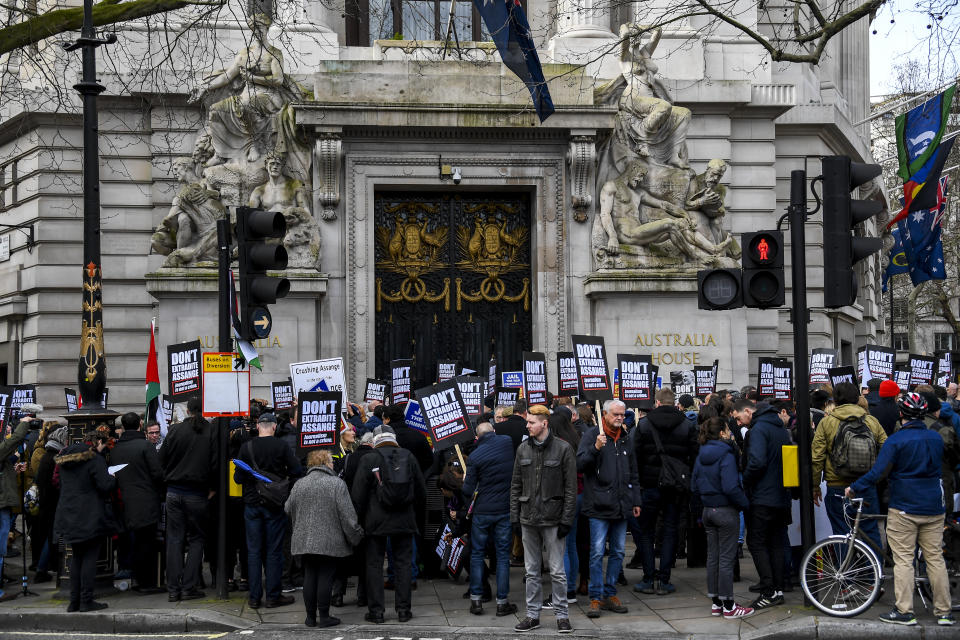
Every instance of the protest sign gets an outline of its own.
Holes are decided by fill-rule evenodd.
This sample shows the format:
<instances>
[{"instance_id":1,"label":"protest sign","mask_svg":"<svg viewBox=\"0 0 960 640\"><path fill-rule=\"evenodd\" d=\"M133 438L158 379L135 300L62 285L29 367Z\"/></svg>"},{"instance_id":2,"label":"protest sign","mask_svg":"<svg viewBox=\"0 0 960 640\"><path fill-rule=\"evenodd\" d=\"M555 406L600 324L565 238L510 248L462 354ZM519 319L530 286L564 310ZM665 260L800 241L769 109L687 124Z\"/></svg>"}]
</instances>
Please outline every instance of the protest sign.
<instances>
[{"instance_id":1,"label":"protest sign","mask_svg":"<svg viewBox=\"0 0 960 640\"><path fill-rule=\"evenodd\" d=\"M412 400L411 389L413 359L399 359L391 361L390 365L391 371L391 404L401 404Z\"/></svg>"},{"instance_id":2,"label":"protest sign","mask_svg":"<svg viewBox=\"0 0 960 640\"><path fill-rule=\"evenodd\" d=\"M387 394L387 383L384 381L371 378L368 378L366 382L364 397L364 402L379 401L377 402L385 403Z\"/></svg>"},{"instance_id":3,"label":"protest sign","mask_svg":"<svg viewBox=\"0 0 960 640\"><path fill-rule=\"evenodd\" d=\"M694 371L690 370L683 370L679 371L670 371L671 388L676 396L687 394L694 395L696 391L696 380Z\"/></svg>"},{"instance_id":4,"label":"protest sign","mask_svg":"<svg viewBox=\"0 0 960 640\"><path fill-rule=\"evenodd\" d=\"M14 385L10 402L11 415L18 415L18 409L23 405L36 403L36 384L26 384L24 385Z\"/></svg>"},{"instance_id":5,"label":"protest sign","mask_svg":"<svg viewBox=\"0 0 960 640\"><path fill-rule=\"evenodd\" d=\"M906 365L896 365L894 371L894 381L902 391L906 391L909 389L911 376L911 368Z\"/></svg>"},{"instance_id":6,"label":"protest sign","mask_svg":"<svg viewBox=\"0 0 960 640\"><path fill-rule=\"evenodd\" d=\"M289 364L294 395L298 395L304 391L316 391L323 390L341 393L340 406L345 408L347 401L343 358L339 357Z\"/></svg>"},{"instance_id":7,"label":"protest sign","mask_svg":"<svg viewBox=\"0 0 960 640\"><path fill-rule=\"evenodd\" d=\"M830 381L828 370L834 367L838 363L839 353L837 350L828 348L820 348L812 350L810 358L810 367L809 384L828 384Z\"/></svg>"},{"instance_id":8,"label":"protest sign","mask_svg":"<svg viewBox=\"0 0 960 640\"><path fill-rule=\"evenodd\" d=\"M520 395L518 389L512 389L500 387L496 389L496 399L495 406L513 406L518 400Z\"/></svg>"},{"instance_id":9,"label":"protest sign","mask_svg":"<svg viewBox=\"0 0 960 640\"><path fill-rule=\"evenodd\" d=\"M892 379L896 355L896 351L887 347L868 345L858 351L859 376L862 387L866 387L870 380L874 378L887 379Z\"/></svg>"},{"instance_id":10,"label":"protest sign","mask_svg":"<svg viewBox=\"0 0 960 640\"><path fill-rule=\"evenodd\" d=\"M485 381L482 377L462 376L456 376L455 380L458 386L466 411L469 416L478 416L483 413L484 385Z\"/></svg>"},{"instance_id":11,"label":"protest sign","mask_svg":"<svg viewBox=\"0 0 960 640\"><path fill-rule=\"evenodd\" d=\"M715 391L716 383L716 367L712 365L707 366L695 366L694 371L696 386L696 395L701 398Z\"/></svg>"},{"instance_id":12,"label":"protest sign","mask_svg":"<svg viewBox=\"0 0 960 640\"><path fill-rule=\"evenodd\" d=\"M294 406L293 386L290 380L285 381L273 382L271 386L272 390L272 398L274 411L278 411L288 409Z\"/></svg>"},{"instance_id":13,"label":"protest sign","mask_svg":"<svg viewBox=\"0 0 960 640\"><path fill-rule=\"evenodd\" d=\"M507 371L501 373L501 386L505 388L522 389L523 387L523 371L519 371L505 372Z\"/></svg>"},{"instance_id":14,"label":"protest sign","mask_svg":"<svg viewBox=\"0 0 960 640\"><path fill-rule=\"evenodd\" d=\"M68 412L72 412L78 410L78 395L76 390L71 388L64 388L65 394L66 407Z\"/></svg>"},{"instance_id":15,"label":"protest sign","mask_svg":"<svg viewBox=\"0 0 960 640\"><path fill-rule=\"evenodd\" d=\"M453 378L457 375L457 370L459 364L457 360L438 360L437 367L437 382L444 382Z\"/></svg>"},{"instance_id":16,"label":"protest sign","mask_svg":"<svg viewBox=\"0 0 960 640\"><path fill-rule=\"evenodd\" d=\"M168 387L169 395L173 402L178 403L186 402L192 398L202 398L200 365L201 353L201 343L198 339L197 340L167 346L168 380Z\"/></svg>"},{"instance_id":17,"label":"protest sign","mask_svg":"<svg viewBox=\"0 0 960 640\"><path fill-rule=\"evenodd\" d=\"M487 391L488 395L494 393L497 386L497 366L495 358L491 358L488 364L488 372Z\"/></svg>"},{"instance_id":18,"label":"protest sign","mask_svg":"<svg viewBox=\"0 0 960 640\"><path fill-rule=\"evenodd\" d=\"M937 365L936 382L937 386L947 387L953 380L952 367L952 352L948 351L938 351L935 356L937 361Z\"/></svg>"},{"instance_id":19,"label":"protest sign","mask_svg":"<svg viewBox=\"0 0 960 640\"><path fill-rule=\"evenodd\" d=\"M238 354L230 352L207 352L202 354L202 412L205 417L248 416L250 407L250 369L236 370L233 365Z\"/></svg>"},{"instance_id":20,"label":"protest sign","mask_svg":"<svg viewBox=\"0 0 960 640\"><path fill-rule=\"evenodd\" d=\"M342 396L339 391L312 392L305 391L298 394L298 409L297 424L299 432L298 437L298 452L302 455L313 449L320 448L336 448L339 444L340 432L342 427L340 414L341 408L340 400Z\"/></svg>"},{"instance_id":21,"label":"protest sign","mask_svg":"<svg viewBox=\"0 0 960 640\"><path fill-rule=\"evenodd\" d=\"M528 405L547 405L547 380L545 355L540 352L527 352L522 352L524 395Z\"/></svg>"},{"instance_id":22,"label":"protest sign","mask_svg":"<svg viewBox=\"0 0 960 640\"><path fill-rule=\"evenodd\" d=\"M835 388L839 383L848 383L857 385L857 377L853 366L843 366L829 369L828 373L830 377L830 385Z\"/></svg>"},{"instance_id":23,"label":"protest sign","mask_svg":"<svg viewBox=\"0 0 960 640\"><path fill-rule=\"evenodd\" d=\"M11 408L11 401L13 393L13 388L8 386L0 386L0 427L5 427L10 416ZM0 432L0 437L2 437L2 432Z\"/></svg>"},{"instance_id":24,"label":"protest sign","mask_svg":"<svg viewBox=\"0 0 960 640\"><path fill-rule=\"evenodd\" d=\"M426 424L423 414L420 409L419 403L413 399L406 403L405 414L405 421L406 425L419 431L429 436L430 431Z\"/></svg>"},{"instance_id":25,"label":"protest sign","mask_svg":"<svg viewBox=\"0 0 960 640\"><path fill-rule=\"evenodd\" d=\"M615 398L620 398L620 382L619 369L614 367L613 374L613 385L614 389L613 392Z\"/></svg>"},{"instance_id":26,"label":"protest sign","mask_svg":"<svg viewBox=\"0 0 960 640\"><path fill-rule=\"evenodd\" d=\"M927 384L932 384L934 376L934 368L936 361L935 357L916 354L909 354L908 365L911 372L910 385Z\"/></svg>"},{"instance_id":27,"label":"protest sign","mask_svg":"<svg viewBox=\"0 0 960 640\"><path fill-rule=\"evenodd\" d=\"M557 355L558 369L558 396L574 396L578 394L579 385L577 373L576 362L573 352L559 352Z\"/></svg>"},{"instance_id":28,"label":"protest sign","mask_svg":"<svg viewBox=\"0 0 960 640\"><path fill-rule=\"evenodd\" d=\"M436 384L416 390L415 395L430 431L436 451L473 441L475 437L473 428L468 417L457 383L452 381Z\"/></svg>"},{"instance_id":29,"label":"protest sign","mask_svg":"<svg viewBox=\"0 0 960 640\"><path fill-rule=\"evenodd\" d=\"M758 359L759 370L758 377L758 394L761 396L771 396L774 392L774 362L775 358L767 357L762 357Z\"/></svg>"},{"instance_id":30,"label":"protest sign","mask_svg":"<svg viewBox=\"0 0 960 640\"><path fill-rule=\"evenodd\" d=\"M618 397L629 408L641 408L652 405L652 396L654 383L651 374L651 357L644 355L618 354L617 359L621 377Z\"/></svg>"},{"instance_id":31,"label":"protest sign","mask_svg":"<svg viewBox=\"0 0 960 640\"><path fill-rule=\"evenodd\" d=\"M781 400L793 400L793 367L792 362L784 359L778 359L773 362L774 374L773 393L774 399Z\"/></svg>"},{"instance_id":32,"label":"protest sign","mask_svg":"<svg viewBox=\"0 0 960 640\"><path fill-rule=\"evenodd\" d=\"M601 401L613 399L612 385L608 373L604 341L602 337L596 336L573 335L572 340L577 368L580 397L588 402Z\"/></svg>"},{"instance_id":33,"label":"protest sign","mask_svg":"<svg viewBox=\"0 0 960 640\"><path fill-rule=\"evenodd\" d=\"M174 403L166 397L161 396L160 406L160 410L162 413L166 424L166 428L161 424L161 435L165 437L167 428L173 424L173 409Z\"/></svg>"}]
</instances>

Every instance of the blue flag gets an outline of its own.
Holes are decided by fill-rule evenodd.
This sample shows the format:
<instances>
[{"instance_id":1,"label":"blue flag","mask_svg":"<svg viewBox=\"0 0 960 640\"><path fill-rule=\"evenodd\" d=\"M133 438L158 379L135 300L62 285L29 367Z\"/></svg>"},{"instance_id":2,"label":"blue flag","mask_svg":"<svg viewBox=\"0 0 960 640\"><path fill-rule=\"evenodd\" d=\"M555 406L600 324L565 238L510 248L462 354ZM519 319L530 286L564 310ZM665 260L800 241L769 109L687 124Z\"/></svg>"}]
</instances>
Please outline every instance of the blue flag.
<instances>
[{"instance_id":1,"label":"blue flag","mask_svg":"<svg viewBox=\"0 0 960 640\"><path fill-rule=\"evenodd\" d=\"M474 4L489 32L505 65L525 83L531 94L534 106L541 123L555 111L532 36L528 22L519 0L474 0Z\"/></svg>"},{"instance_id":2,"label":"blue flag","mask_svg":"<svg viewBox=\"0 0 960 640\"><path fill-rule=\"evenodd\" d=\"M903 240L900 228L895 228L891 234L895 242L890 250L889 257L889 263L883 274L882 283L882 291L886 293L888 284L888 279L892 276L910 272L903 243Z\"/></svg>"},{"instance_id":3,"label":"blue flag","mask_svg":"<svg viewBox=\"0 0 960 640\"><path fill-rule=\"evenodd\" d=\"M938 202L936 208L913 212L898 223L911 279L914 285L930 280L942 280L946 279L942 240L942 219L945 211L948 176L942 176L938 182Z\"/></svg>"}]
</instances>

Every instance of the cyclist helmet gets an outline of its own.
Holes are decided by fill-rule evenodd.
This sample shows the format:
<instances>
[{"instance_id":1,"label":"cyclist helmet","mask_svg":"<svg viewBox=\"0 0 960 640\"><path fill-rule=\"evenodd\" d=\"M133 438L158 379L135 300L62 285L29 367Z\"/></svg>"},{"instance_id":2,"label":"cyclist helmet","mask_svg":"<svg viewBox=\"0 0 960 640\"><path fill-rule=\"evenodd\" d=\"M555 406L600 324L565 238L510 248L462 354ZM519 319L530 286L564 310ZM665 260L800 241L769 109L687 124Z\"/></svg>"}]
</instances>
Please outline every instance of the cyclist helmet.
<instances>
[{"instance_id":1,"label":"cyclist helmet","mask_svg":"<svg viewBox=\"0 0 960 640\"><path fill-rule=\"evenodd\" d=\"M922 418L927 411L928 405L926 399L920 394L911 392L906 394L897 404L903 418L912 420Z\"/></svg>"}]
</instances>

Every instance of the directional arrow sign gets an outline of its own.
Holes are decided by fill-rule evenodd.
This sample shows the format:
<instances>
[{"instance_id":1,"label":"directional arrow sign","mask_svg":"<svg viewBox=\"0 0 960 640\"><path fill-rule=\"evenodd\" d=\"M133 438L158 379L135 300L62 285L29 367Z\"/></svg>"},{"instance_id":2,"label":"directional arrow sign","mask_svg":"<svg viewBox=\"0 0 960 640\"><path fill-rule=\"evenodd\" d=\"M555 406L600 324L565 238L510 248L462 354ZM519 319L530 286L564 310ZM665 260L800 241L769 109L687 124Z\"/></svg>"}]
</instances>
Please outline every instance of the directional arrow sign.
<instances>
[{"instance_id":1,"label":"directional arrow sign","mask_svg":"<svg viewBox=\"0 0 960 640\"><path fill-rule=\"evenodd\" d=\"M252 330L257 339L264 339L269 336L272 325L272 319L270 313L266 308L261 307L253 310L250 315Z\"/></svg>"}]
</instances>

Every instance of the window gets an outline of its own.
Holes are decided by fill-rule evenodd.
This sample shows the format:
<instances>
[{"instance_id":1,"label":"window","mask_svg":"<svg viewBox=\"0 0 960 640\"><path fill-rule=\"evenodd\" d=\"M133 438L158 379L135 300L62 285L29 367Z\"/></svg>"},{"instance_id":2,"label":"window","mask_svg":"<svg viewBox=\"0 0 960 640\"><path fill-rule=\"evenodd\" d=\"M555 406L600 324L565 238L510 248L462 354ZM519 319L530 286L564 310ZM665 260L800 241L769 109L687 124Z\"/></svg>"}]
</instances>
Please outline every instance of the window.
<instances>
[{"instance_id":1,"label":"window","mask_svg":"<svg viewBox=\"0 0 960 640\"><path fill-rule=\"evenodd\" d=\"M446 36L451 0L347 0L346 5L346 46L370 46L377 40L399 37L405 40L443 40ZM460 0L454 4L454 22L455 34L451 31L451 40L468 41L490 41L490 36L472 2Z\"/></svg>"},{"instance_id":2,"label":"window","mask_svg":"<svg viewBox=\"0 0 960 640\"><path fill-rule=\"evenodd\" d=\"M909 343L907 333L893 333L893 349L900 351L909 351Z\"/></svg>"},{"instance_id":3,"label":"window","mask_svg":"<svg viewBox=\"0 0 960 640\"><path fill-rule=\"evenodd\" d=\"M935 334L935 349L938 351L952 351L954 348L954 333L943 333L939 332Z\"/></svg>"}]
</instances>

